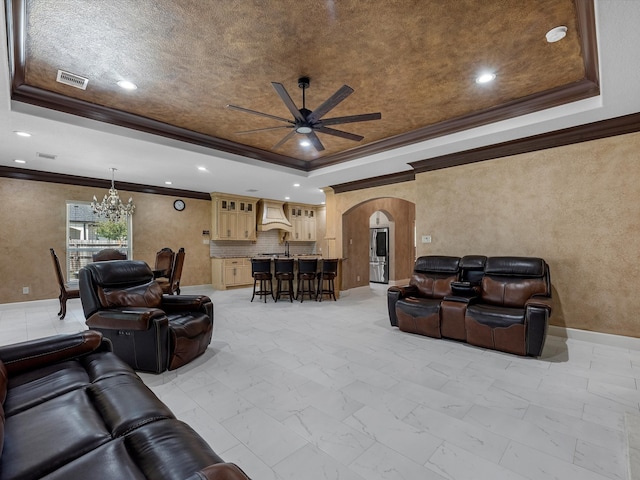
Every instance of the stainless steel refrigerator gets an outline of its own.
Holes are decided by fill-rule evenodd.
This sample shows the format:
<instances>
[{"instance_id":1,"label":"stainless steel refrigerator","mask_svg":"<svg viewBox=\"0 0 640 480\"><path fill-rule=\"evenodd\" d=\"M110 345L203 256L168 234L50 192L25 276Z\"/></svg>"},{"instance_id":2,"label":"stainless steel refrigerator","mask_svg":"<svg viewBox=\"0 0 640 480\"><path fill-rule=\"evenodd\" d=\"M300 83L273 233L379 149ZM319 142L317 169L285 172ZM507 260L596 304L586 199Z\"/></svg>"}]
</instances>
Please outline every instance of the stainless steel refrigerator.
<instances>
[{"instance_id":1,"label":"stainless steel refrigerator","mask_svg":"<svg viewBox=\"0 0 640 480\"><path fill-rule=\"evenodd\" d=\"M370 228L370 282L389 284L389 228Z\"/></svg>"}]
</instances>

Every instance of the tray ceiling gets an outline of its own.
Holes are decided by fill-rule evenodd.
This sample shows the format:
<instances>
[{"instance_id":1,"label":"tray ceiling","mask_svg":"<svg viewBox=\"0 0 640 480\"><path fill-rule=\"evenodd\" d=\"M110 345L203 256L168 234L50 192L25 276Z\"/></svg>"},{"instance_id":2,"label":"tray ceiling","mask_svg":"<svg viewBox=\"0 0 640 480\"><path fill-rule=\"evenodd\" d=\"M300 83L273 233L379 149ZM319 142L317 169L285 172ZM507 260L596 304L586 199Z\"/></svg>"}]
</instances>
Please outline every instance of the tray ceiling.
<instances>
[{"instance_id":1,"label":"tray ceiling","mask_svg":"<svg viewBox=\"0 0 640 480\"><path fill-rule=\"evenodd\" d=\"M11 10L9 33L14 61L12 99L39 105L308 171L408 144L598 94L593 10L591 3L557 0L418 1L298 1L260 2L165 0L90 2L80 0L14 0L7 3ZM326 150L320 152L301 146L297 135L278 149L272 148L288 130L274 130L241 135L236 132L283 125L278 121L224 108L232 104L282 117L292 118L270 83L281 82L299 108L303 106L297 78L304 75L312 80L306 95L307 109L315 108L345 84L356 90L325 117L382 112L381 120L334 126L365 137L360 143L319 133ZM60 69L89 79L86 91L55 81ZM547 43L544 33L559 25L567 25L568 35L557 43ZM483 70L496 73L495 81L482 85L474 81ZM135 91L123 91L116 83L124 78L139 86Z\"/></svg>"}]
</instances>

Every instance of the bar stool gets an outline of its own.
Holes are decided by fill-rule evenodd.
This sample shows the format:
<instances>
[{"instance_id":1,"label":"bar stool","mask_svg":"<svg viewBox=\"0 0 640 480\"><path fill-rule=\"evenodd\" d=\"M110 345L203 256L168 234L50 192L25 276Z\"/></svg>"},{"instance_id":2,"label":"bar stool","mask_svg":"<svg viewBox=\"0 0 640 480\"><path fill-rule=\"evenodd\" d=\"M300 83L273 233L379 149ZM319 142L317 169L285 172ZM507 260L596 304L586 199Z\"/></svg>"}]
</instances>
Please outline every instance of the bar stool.
<instances>
[{"instance_id":1,"label":"bar stool","mask_svg":"<svg viewBox=\"0 0 640 480\"><path fill-rule=\"evenodd\" d=\"M317 275L318 281L316 299L318 301L322 301L324 295L328 295L333 297L334 301L336 301L334 280L337 276L337 271L338 259L324 259L322 262L322 269ZM327 282L326 289L325 286L325 282Z\"/></svg>"},{"instance_id":2,"label":"bar stool","mask_svg":"<svg viewBox=\"0 0 640 480\"><path fill-rule=\"evenodd\" d=\"M288 295L291 303L293 301L294 295L293 289L294 269L294 260L289 258L285 259L276 258L275 263L275 275L277 282L275 301L277 302L281 297L281 295ZM283 289L282 282L288 282L288 289Z\"/></svg>"},{"instance_id":3,"label":"bar stool","mask_svg":"<svg viewBox=\"0 0 640 480\"><path fill-rule=\"evenodd\" d=\"M270 295L275 299L273 291L271 268L271 261L270 257L265 259L251 259L252 271L252 275L254 279L253 294L250 302L252 302L256 294L260 297L264 297L264 302L266 303L267 296ZM259 287L256 292L256 287L259 281Z\"/></svg>"},{"instance_id":4,"label":"bar stool","mask_svg":"<svg viewBox=\"0 0 640 480\"><path fill-rule=\"evenodd\" d=\"M318 259L299 259L298 262L297 287L297 298L300 297L301 304L303 302L305 293L309 295L309 299L316 295L315 284L315 280L317 273L317 269Z\"/></svg>"}]
</instances>

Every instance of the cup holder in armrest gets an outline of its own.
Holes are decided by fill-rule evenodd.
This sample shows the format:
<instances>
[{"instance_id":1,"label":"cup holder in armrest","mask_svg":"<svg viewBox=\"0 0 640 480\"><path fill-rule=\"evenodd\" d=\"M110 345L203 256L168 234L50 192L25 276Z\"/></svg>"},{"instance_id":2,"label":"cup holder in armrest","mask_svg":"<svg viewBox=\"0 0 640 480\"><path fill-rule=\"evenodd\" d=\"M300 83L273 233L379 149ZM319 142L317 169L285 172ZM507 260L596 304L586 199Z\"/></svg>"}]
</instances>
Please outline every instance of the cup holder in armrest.
<instances>
[{"instance_id":1,"label":"cup holder in armrest","mask_svg":"<svg viewBox=\"0 0 640 480\"><path fill-rule=\"evenodd\" d=\"M457 296L469 297L473 296L477 296L479 293L479 287L469 282L456 281L451 283L452 293Z\"/></svg>"}]
</instances>

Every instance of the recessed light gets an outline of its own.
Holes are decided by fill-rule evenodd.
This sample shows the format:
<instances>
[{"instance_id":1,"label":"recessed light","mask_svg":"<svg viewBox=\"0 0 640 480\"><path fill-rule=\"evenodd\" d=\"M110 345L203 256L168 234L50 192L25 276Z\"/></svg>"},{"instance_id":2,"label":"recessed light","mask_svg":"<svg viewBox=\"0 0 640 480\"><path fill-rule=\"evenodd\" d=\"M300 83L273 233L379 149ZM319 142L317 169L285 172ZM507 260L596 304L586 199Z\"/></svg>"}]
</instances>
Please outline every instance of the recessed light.
<instances>
[{"instance_id":1,"label":"recessed light","mask_svg":"<svg viewBox=\"0 0 640 480\"><path fill-rule=\"evenodd\" d=\"M566 36L567 32L567 26L558 26L548 31L545 36L548 43L552 43L556 42L562 39Z\"/></svg>"},{"instance_id":2,"label":"recessed light","mask_svg":"<svg viewBox=\"0 0 640 480\"><path fill-rule=\"evenodd\" d=\"M137 85L129 81L125 80L121 80L117 82L117 85L126 90L135 90L138 88Z\"/></svg>"},{"instance_id":3,"label":"recessed light","mask_svg":"<svg viewBox=\"0 0 640 480\"><path fill-rule=\"evenodd\" d=\"M202 166L200 166L196 168L200 171L207 171L206 167Z\"/></svg>"},{"instance_id":4,"label":"recessed light","mask_svg":"<svg viewBox=\"0 0 640 480\"><path fill-rule=\"evenodd\" d=\"M164 181L165 185L172 185L172 181L165 181L165 183Z\"/></svg>"},{"instance_id":5,"label":"recessed light","mask_svg":"<svg viewBox=\"0 0 640 480\"><path fill-rule=\"evenodd\" d=\"M14 131L15 134L22 137L31 137L32 135L30 133L22 131Z\"/></svg>"},{"instance_id":6,"label":"recessed light","mask_svg":"<svg viewBox=\"0 0 640 480\"><path fill-rule=\"evenodd\" d=\"M293 184L294 187L300 187L300 184L298 183Z\"/></svg>"},{"instance_id":7,"label":"recessed light","mask_svg":"<svg viewBox=\"0 0 640 480\"><path fill-rule=\"evenodd\" d=\"M17 163L21 164L25 164L28 163L24 160L20 159L14 159L14 162Z\"/></svg>"},{"instance_id":8,"label":"recessed light","mask_svg":"<svg viewBox=\"0 0 640 480\"><path fill-rule=\"evenodd\" d=\"M476 79L476 83L482 84L487 83L493 81L496 77L497 76L493 73L489 72L479 75Z\"/></svg>"}]
</instances>

